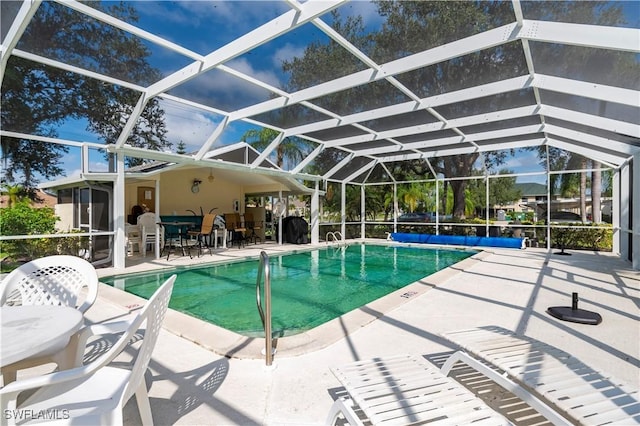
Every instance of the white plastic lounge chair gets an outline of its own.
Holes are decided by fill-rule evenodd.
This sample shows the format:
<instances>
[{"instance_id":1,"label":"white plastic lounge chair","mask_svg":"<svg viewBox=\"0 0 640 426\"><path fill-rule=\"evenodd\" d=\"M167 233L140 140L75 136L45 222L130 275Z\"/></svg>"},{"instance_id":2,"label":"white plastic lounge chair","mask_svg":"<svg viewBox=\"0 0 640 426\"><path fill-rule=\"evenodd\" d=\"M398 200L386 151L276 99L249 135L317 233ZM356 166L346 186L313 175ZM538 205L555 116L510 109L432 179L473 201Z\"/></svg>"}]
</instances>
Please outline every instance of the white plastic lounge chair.
<instances>
[{"instance_id":1,"label":"white plastic lounge chair","mask_svg":"<svg viewBox=\"0 0 640 426\"><path fill-rule=\"evenodd\" d=\"M129 399L135 394L143 425L152 425L152 417L144 375L149 363L166 312L176 276L174 274L158 289L139 313L129 321L92 325L80 331L79 339L82 344L91 336L124 332L114 345L105 353L89 364L72 369L17 381L9 384L0 389L0 396L2 413L11 413L15 410L18 396L24 391L38 389L35 393L19 405L16 412L27 413L60 413L58 420L66 424L113 425L123 423L122 409ZM134 335L138 339L143 336L142 343L130 370L107 365L127 347ZM14 423L17 418L5 414L3 418ZM78 351L77 359L82 360L83 351ZM146 323L144 333L137 332Z\"/></svg>"},{"instance_id":2,"label":"white plastic lounge chair","mask_svg":"<svg viewBox=\"0 0 640 426\"><path fill-rule=\"evenodd\" d=\"M625 425L640 424L640 403L637 389L633 390L621 381L601 372L595 371L571 355L559 349L529 337L516 335L511 331L495 326L489 326L445 333L442 335L464 349L454 353L442 367L442 371L446 376L454 364L460 361L474 368L518 396L556 425L568 425L579 424L591 426L609 424ZM498 369L487 366L487 362Z\"/></svg>"},{"instance_id":3,"label":"white plastic lounge chair","mask_svg":"<svg viewBox=\"0 0 640 426\"><path fill-rule=\"evenodd\" d=\"M403 355L385 358L380 358L352 363L342 367L331 369L348 393L350 398L339 398L334 402L327 419L327 425L334 425L341 412L350 425L364 425L362 421L355 411L354 405L358 406L373 425L404 425L419 424L440 425L500 425L511 424L506 419L491 409L471 392L454 380L441 374L438 368L419 356Z\"/></svg>"}]
</instances>

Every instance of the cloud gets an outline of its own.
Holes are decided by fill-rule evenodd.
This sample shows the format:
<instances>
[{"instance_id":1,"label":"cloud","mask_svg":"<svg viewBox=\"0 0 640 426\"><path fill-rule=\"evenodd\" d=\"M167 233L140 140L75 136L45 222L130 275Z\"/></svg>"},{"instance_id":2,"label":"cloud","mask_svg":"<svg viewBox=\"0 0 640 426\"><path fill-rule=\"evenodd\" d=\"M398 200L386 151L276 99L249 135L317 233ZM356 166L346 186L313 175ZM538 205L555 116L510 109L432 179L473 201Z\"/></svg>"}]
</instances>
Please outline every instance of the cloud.
<instances>
[{"instance_id":1,"label":"cloud","mask_svg":"<svg viewBox=\"0 0 640 426\"><path fill-rule=\"evenodd\" d=\"M379 15L377 6L373 2L363 1L352 1L341 7L338 12L345 16L362 16L363 24L367 27L373 27L377 28L386 19Z\"/></svg>"},{"instance_id":2,"label":"cloud","mask_svg":"<svg viewBox=\"0 0 640 426\"><path fill-rule=\"evenodd\" d=\"M138 8L140 14L155 18L160 18L164 24L171 23L182 25L188 25L196 28L202 25L230 28L232 27L251 28L278 16L289 9L285 4L273 2L229 1L175 1L171 2L156 2L150 3L142 2L138 3L146 6Z\"/></svg>"},{"instance_id":3,"label":"cloud","mask_svg":"<svg viewBox=\"0 0 640 426\"><path fill-rule=\"evenodd\" d=\"M221 70L213 69L173 89L171 93L177 96L227 111L239 109L252 104L268 100L271 93L266 89L252 83L243 80ZM232 68L277 87L279 83L275 73L256 69L246 59L238 59L227 64Z\"/></svg>"},{"instance_id":4,"label":"cloud","mask_svg":"<svg viewBox=\"0 0 640 426\"><path fill-rule=\"evenodd\" d=\"M246 58L239 58L228 62L227 65L235 70L239 71L245 74L271 85L275 87L281 87L281 85L278 78L274 72L270 70L259 70L254 67Z\"/></svg>"},{"instance_id":5,"label":"cloud","mask_svg":"<svg viewBox=\"0 0 640 426\"><path fill-rule=\"evenodd\" d=\"M165 123L167 130L167 139L173 143L174 150L180 141L185 142L187 153L198 150L215 129L221 119L197 109L164 100L162 103L162 107L165 112Z\"/></svg>"},{"instance_id":6,"label":"cloud","mask_svg":"<svg viewBox=\"0 0 640 426\"><path fill-rule=\"evenodd\" d=\"M538 157L536 151L521 150L517 150L514 156L507 159L504 164L500 165L500 169L504 169L504 168L512 170L516 173L541 172L545 171L543 167L539 163Z\"/></svg>"},{"instance_id":7,"label":"cloud","mask_svg":"<svg viewBox=\"0 0 640 426\"><path fill-rule=\"evenodd\" d=\"M272 59L273 65L278 68L281 67L283 62L292 60L294 58L303 56L305 48L305 46L296 46L290 43L287 43L283 46L278 48L274 53Z\"/></svg>"}]
</instances>

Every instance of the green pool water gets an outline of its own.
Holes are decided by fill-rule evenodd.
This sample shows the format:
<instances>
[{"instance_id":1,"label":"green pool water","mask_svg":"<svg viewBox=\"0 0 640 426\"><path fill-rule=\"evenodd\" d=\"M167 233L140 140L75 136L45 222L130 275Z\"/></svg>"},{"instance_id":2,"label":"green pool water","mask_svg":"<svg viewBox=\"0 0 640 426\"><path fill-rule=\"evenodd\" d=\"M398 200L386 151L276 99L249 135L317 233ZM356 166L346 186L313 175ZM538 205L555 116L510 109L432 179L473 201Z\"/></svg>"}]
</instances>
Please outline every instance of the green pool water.
<instances>
[{"instance_id":1,"label":"green pool water","mask_svg":"<svg viewBox=\"0 0 640 426\"><path fill-rule=\"evenodd\" d=\"M289 336L311 329L473 255L474 251L436 249L357 244L270 257L270 264L272 295L272 328L276 336ZM255 288L259 261L251 260L220 265L196 266L150 273L122 275L104 278L100 281L148 299L171 274L178 274L170 302L171 308L246 336L263 337L263 328L256 306Z\"/></svg>"}]
</instances>

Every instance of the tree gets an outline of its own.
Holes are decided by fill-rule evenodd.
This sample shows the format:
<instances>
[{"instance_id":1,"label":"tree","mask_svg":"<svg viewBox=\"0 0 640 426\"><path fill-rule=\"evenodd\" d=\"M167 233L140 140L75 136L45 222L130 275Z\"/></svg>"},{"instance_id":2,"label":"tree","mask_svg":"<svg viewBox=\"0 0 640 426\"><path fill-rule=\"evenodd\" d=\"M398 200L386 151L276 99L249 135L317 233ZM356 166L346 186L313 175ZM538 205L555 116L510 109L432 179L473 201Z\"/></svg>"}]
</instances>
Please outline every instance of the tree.
<instances>
[{"instance_id":1,"label":"tree","mask_svg":"<svg viewBox=\"0 0 640 426\"><path fill-rule=\"evenodd\" d=\"M422 189L418 183L411 183L413 184L404 185L399 188L399 198L407 208L409 212L414 212L417 207L419 202L423 201L423 193Z\"/></svg>"},{"instance_id":2,"label":"tree","mask_svg":"<svg viewBox=\"0 0 640 426\"><path fill-rule=\"evenodd\" d=\"M23 187L20 185L10 185L5 183L1 185L3 187L2 191L2 195L7 195L7 207L11 208L21 202L27 194Z\"/></svg>"},{"instance_id":3,"label":"tree","mask_svg":"<svg viewBox=\"0 0 640 426\"><path fill-rule=\"evenodd\" d=\"M3 130L54 137L58 135L54 127L68 119L85 118L88 122L88 130L96 132L106 145L114 143L121 133L124 121L129 117L140 96L138 92L18 57L11 56L2 83L2 101L1 121ZM80 14L65 6L52 2L42 2L20 40L20 48L42 56L59 60L113 77L143 85L152 83L160 78L160 73L145 61L151 53L140 40L123 31ZM17 180L30 193L39 181L36 174L48 179L64 174L59 162L68 151L66 146L5 137L0 140L4 162L4 180L12 183ZM172 146L167 140L163 112L157 99L150 99L126 142L134 146L157 150ZM134 8L124 3L115 4L91 3L93 7L128 22L137 22L138 17ZM126 165L138 165L143 160L129 157ZM2 2L3 13L14 2Z\"/></svg>"},{"instance_id":4,"label":"tree","mask_svg":"<svg viewBox=\"0 0 640 426\"><path fill-rule=\"evenodd\" d=\"M516 188L516 177L499 177L497 178L490 179L489 184L489 206L501 206L512 203L522 198L522 192ZM499 172L501 174L511 174L514 172L508 169L504 169Z\"/></svg>"},{"instance_id":5,"label":"tree","mask_svg":"<svg viewBox=\"0 0 640 426\"><path fill-rule=\"evenodd\" d=\"M636 56L614 50L583 48L567 45L542 43L540 53L546 57L545 64L548 69L544 73L561 76L568 76L577 80L612 85L619 85L621 81L637 81L640 69ZM565 22L591 22L599 25L616 26L628 24L622 5L617 2L595 1L593 2L546 2L541 15L565 18ZM560 188L563 195L580 196L582 220L586 220L586 189L588 181L585 171L578 174L551 175L550 188L558 188L557 179L561 180ZM560 166L563 161L568 167L583 170L589 166L589 159L585 163L579 154L563 154L561 150L552 148L549 151L549 160L552 170L564 170ZM593 171L591 177L591 191L593 218L594 223L601 221L601 171ZM599 115L606 116L606 110L610 102L602 101L572 99L571 102L580 102L598 111ZM602 74L599 64L606 63L609 71ZM544 161L546 157L543 148L538 151L540 159ZM599 168L600 164L594 160L590 167ZM590 129L586 127L585 132L590 134ZM601 129L595 129L597 134Z\"/></svg>"},{"instance_id":6,"label":"tree","mask_svg":"<svg viewBox=\"0 0 640 426\"><path fill-rule=\"evenodd\" d=\"M387 19L381 31L374 35L376 48L375 55L376 60L385 62L471 35L512 22L513 18L510 2L377 2L379 11ZM526 73L527 67L519 43L512 43L476 52L407 73L398 79L422 98L494 81L498 78L505 78ZM477 114L476 109L481 102L483 109L495 111L504 108L504 104L527 98L529 94L523 91L489 97L476 102L459 103L435 109L446 117L457 117ZM440 173L447 177L470 176L479 153L441 157L431 162L436 173ZM464 219L467 204L465 197L468 180L451 180L444 185L452 189L452 215ZM498 166L504 160L506 153L485 153L488 162Z\"/></svg>"},{"instance_id":7,"label":"tree","mask_svg":"<svg viewBox=\"0 0 640 426\"><path fill-rule=\"evenodd\" d=\"M332 26L352 44L380 64L513 22L514 18L511 2L476 1L460 2L430 1L377 1L378 11L385 20L377 32L366 33L361 17L348 17L344 19L335 11L332 16ZM420 97L428 97L530 73L520 42L516 41L472 53L396 76L400 83L407 87ZM303 56L284 63L283 70L290 74L288 90L298 90L363 69L342 47L331 40L325 44L315 42L308 45ZM378 82L316 98L312 101L325 109L339 113L353 113L408 100L387 83ZM591 2L539 2L532 6L523 3L524 8L535 7L539 19L549 16L569 22L596 22L607 26L620 22L624 18L620 6L610 2L595 1ZM474 115L486 111L496 111L516 105L534 105L535 99L532 90L522 90L434 108L447 119ZM606 58L619 54L602 49L602 53L593 56L593 50L542 43L539 47L556 59L550 66L570 64L572 69L557 70L560 76L571 75L574 60L585 64L580 70L598 69L589 62L610 63ZM479 154L467 154L429 160L435 172L448 177L470 176ZM452 190L452 211L454 216L465 217L467 180L445 180L444 191ZM503 163L507 152L485 153L486 162L495 167ZM335 164L336 154L325 149L316 159L317 163ZM626 75L638 69L628 58L620 72ZM405 162L406 171L417 172L421 166ZM419 171L410 179L421 179ZM620 54L619 58L631 56ZM452 130L448 135L456 136Z\"/></svg>"},{"instance_id":8,"label":"tree","mask_svg":"<svg viewBox=\"0 0 640 426\"><path fill-rule=\"evenodd\" d=\"M179 154L186 154L186 144L181 140L177 145L176 149L176 153Z\"/></svg>"},{"instance_id":9,"label":"tree","mask_svg":"<svg viewBox=\"0 0 640 426\"><path fill-rule=\"evenodd\" d=\"M549 166L552 171L567 170L581 170L576 173L570 173L554 174L550 175L550 180L549 184L552 193L559 192L562 197L579 198L581 218L583 222L587 220L587 193L590 187L592 218L591 220L596 223L602 222L601 202L602 192L602 172L599 170L592 170L590 176L587 175L586 169L598 169L602 166L598 161L588 159L582 155L556 148L549 148ZM546 156L546 149L543 147L537 148L540 161L544 164ZM610 174L607 174L607 179L610 180Z\"/></svg>"},{"instance_id":10,"label":"tree","mask_svg":"<svg viewBox=\"0 0 640 426\"><path fill-rule=\"evenodd\" d=\"M276 149L276 165L282 169L285 161L289 161L294 164L302 160L309 153L309 149L312 145L310 142L298 137L287 137L280 143ZM247 131L242 135L241 140L246 142L259 151L264 151L269 145L280 133L270 128L262 128L258 130L252 129Z\"/></svg>"},{"instance_id":11,"label":"tree","mask_svg":"<svg viewBox=\"0 0 640 426\"><path fill-rule=\"evenodd\" d=\"M452 40L454 35L460 37L473 34L479 30L502 25L513 20L509 3L501 2L456 2L453 8L451 2L386 2L377 2L379 13L387 19L380 31L366 34L361 17L347 17L344 21L336 11L332 16L334 29L380 64ZM399 80L420 96L424 97L456 89L450 86L454 81L462 87L469 87L495 80L495 75L515 74L526 72L527 66L519 42L471 54L403 75ZM301 89L318 82L336 78L336 69L342 75L359 70L359 64L337 43L330 41L326 44L312 43L305 49L304 56L283 64L284 71L290 73L289 90ZM351 113L406 101L406 96L384 81L324 96L313 101L322 107L340 113ZM447 177L469 175L479 154L469 154L438 159L432 163L433 168ZM453 211L455 216L465 217L465 181L451 181L447 184L453 191ZM427 165L421 163L398 165L412 172L411 180L430 174ZM459 105L451 109L451 114L457 116L472 115L471 106ZM506 95L491 98L489 108L495 109ZM330 161L334 158L324 150L316 162ZM499 163L501 157L496 157L494 162Z\"/></svg>"}]
</instances>

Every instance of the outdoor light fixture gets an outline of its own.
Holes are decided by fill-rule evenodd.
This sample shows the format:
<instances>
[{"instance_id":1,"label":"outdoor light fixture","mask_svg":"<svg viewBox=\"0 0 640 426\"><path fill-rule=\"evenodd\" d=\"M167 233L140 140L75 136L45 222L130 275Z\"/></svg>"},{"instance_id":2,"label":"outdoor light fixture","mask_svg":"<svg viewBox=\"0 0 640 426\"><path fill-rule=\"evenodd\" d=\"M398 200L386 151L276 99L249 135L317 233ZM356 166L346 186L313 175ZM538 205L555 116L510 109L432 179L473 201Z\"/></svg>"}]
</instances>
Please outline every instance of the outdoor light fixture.
<instances>
[{"instance_id":1,"label":"outdoor light fixture","mask_svg":"<svg viewBox=\"0 0 640 426\"><path fill-rule=\"evenodd\" d=\"M199 186L202 181L198 179L194 179L193 182L191 189L191 192L194 193L194 194L199 192Z\"/></svg>"}]
</instances>

